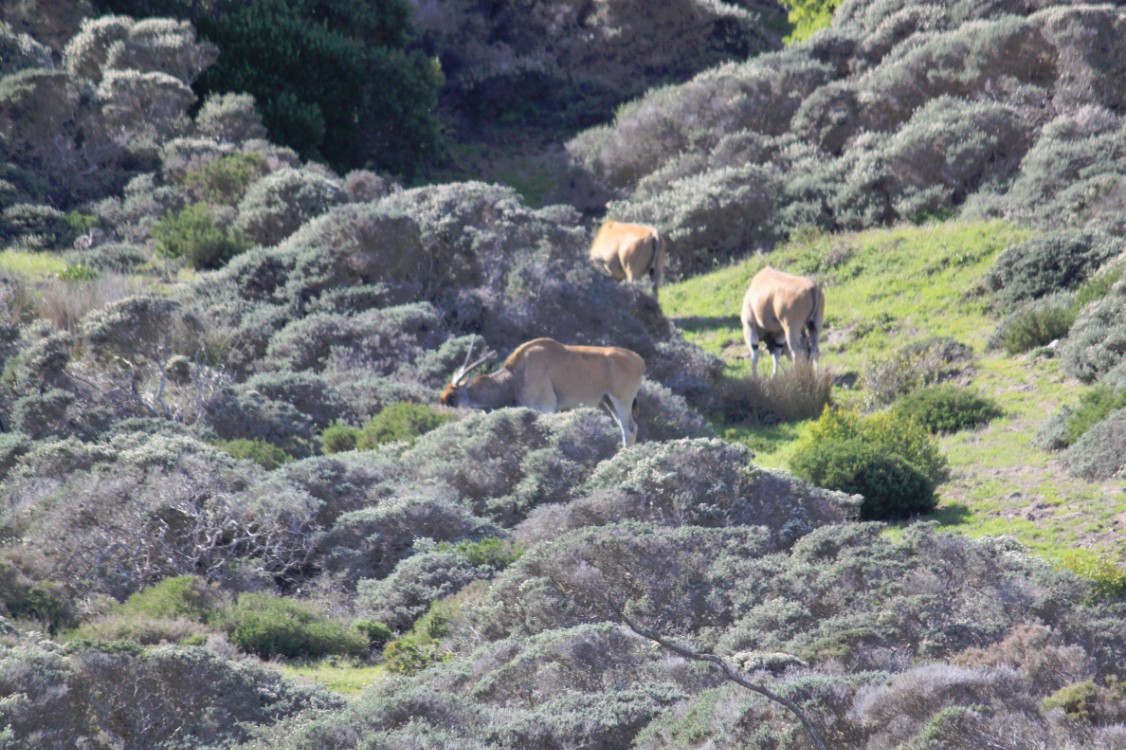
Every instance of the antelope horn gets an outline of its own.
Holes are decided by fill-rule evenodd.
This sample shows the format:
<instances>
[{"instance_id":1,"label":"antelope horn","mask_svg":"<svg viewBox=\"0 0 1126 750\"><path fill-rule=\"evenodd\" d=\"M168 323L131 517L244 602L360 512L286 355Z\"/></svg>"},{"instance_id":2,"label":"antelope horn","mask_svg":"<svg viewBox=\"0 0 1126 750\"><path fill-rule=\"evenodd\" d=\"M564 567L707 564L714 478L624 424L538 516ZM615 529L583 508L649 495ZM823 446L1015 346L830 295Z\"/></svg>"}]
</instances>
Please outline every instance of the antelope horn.
<instances>
[{"instance_id":1,"label":"antelope horn","mask_svg":"<svg viewBox=\"0 0 1126 750\"><path fill-rule=\"evenodd\" d=\"M494 351L488 350L479 358L471 363L469 362L475 342L475 334L471 340L471 344L466 356L466 359L462 366L455 372L451 380L453 384L458 385L471 371L484 363L491 357L495 355Z\"/></svg>"}]
</instances>

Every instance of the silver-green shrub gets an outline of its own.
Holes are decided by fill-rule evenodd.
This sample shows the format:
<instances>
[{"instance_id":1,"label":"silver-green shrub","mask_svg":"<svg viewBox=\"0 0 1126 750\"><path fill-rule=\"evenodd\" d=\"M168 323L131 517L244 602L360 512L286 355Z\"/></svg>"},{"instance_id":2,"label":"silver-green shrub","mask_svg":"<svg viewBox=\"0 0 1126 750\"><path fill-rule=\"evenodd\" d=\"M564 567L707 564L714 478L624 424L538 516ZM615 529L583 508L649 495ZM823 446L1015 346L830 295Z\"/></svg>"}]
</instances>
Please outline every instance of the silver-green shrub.
<instances>
[{"instance_id":1,"label":"silver-green shrub","mask_svg":"<svg viewBox=\"0 0 1126 750\"><path fill-rule=\"evenodd\" d=\"M264 246L275 245L290 235L309 220L326 212L333 206L344 203L347 198L339 181L327 178L324 174L308 169L291 169L287 168L270 173L251 185L238 206L238 217L234 225L253 242Z\"/></svg>"},{"instance_id":2,"label":"silver-green shrub","mask_svg":"<svg viewBox=\"0 0 1126 750\"><path fill-rule=\"evenodd\" d=\"M1126 409L1118 409L1093 426L1065 451L1063 461L1072 475L1091 481L1102 481L1122 477L1126 472Z\"/></svg>"},{"instance_id":3,"label":"silver-green shrub","mask_svg":"<svg viewBox=\"0 0 1126 750\"><path fill-rule=\"evenodd\" d=\"M1038 235L1022 243L1008 248L999 255L985 277L985 286L994 293L998 306L1005 309L1020 301L1034 299L1076 288L1107 262L1126 252L1126 241L1102 232L1066 229Z\"/></svg>"},{"instance_id":4,"label":"silver-green shrub","mask_svg":"<svg viewBox=\"0 0 1126 750\"><path fill-rule=\"evenodd\" d=\"M456 551L436 551L418 552L401 561L389 575L381 579L362 579L357 584L356 608L360 611L397 631L405 631L415 620L426 612L431 603L459 591L471 581L487 577L488 573L477 568Z\"/></svg>"},{"instance_id":5,"label":"silver-green shrub","mask_svg":"<svg viewBox=\"0 0 1126 750\"><path fill-rule=\"evenodd\" d=\"M1093 382L1114 369L1126 358L1126 281L1118 281L1106 297L1091 303L1081 310L1060 353L1064 369L1085 383Z\"/></svg>"}]
</instances>

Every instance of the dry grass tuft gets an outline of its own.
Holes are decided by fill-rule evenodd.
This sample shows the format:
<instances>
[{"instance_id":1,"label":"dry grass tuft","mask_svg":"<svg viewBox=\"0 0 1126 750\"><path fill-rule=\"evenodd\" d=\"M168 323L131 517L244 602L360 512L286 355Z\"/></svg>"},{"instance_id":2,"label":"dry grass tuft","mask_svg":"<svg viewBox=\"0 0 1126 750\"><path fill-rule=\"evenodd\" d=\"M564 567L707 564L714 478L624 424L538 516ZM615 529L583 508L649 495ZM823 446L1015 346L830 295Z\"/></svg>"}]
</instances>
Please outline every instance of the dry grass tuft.
<instances>
[{"instance_id":1,"label":"dry grass tuft","mask_svg":"<svg viewBox=\"0 0 1126 750\"><path fill-rule=\"evenodd\" d=\"M724 381L721 397L721 407L727 419L731 421L758 424L767 424L816 418L831 400L833 373L827 368L815 369L807 364L793 364L788 367L782 367L775 377L762 377L750 376Z\"/></svg>"}]
</instances>

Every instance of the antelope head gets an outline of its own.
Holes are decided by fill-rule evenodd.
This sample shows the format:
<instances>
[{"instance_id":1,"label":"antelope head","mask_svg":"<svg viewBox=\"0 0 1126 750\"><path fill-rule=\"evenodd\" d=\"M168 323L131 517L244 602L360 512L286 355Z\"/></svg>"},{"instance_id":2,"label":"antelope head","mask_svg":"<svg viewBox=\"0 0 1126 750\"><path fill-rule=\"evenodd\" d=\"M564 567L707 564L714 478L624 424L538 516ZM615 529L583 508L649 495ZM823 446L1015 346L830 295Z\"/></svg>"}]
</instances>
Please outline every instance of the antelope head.
<instances>
[{"instance_id":1,"label":"antelope head","mask_svg":"<svg viewBox=\"0 0 1126 750\"><path fill-rule=\"evenodd\" d=\"M449 384L445 388L440 398L441 404L456 408L468 384L469 376L472 371L483 364L496 354L493 350L486 350L480 358L470 362L475 342L475 335L471 343L464 362L454 373Z\"/></svg>"}]
</instances>

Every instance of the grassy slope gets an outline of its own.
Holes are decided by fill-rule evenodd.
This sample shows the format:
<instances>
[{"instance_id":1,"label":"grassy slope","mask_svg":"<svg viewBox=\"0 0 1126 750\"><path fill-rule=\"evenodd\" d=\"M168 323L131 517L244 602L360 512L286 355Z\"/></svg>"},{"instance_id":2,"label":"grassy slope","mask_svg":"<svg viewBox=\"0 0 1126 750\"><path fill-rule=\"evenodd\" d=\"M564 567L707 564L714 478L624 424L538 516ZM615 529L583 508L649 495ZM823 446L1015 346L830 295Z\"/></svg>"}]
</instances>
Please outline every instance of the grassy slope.
<instances>
[{"instance_id":1,"label":"grassy slope","mask_svg":"<svg viewBox=\"0 0 1126 750\"><path fill-rule=\"evenodd\" d=\"M952 467L952 479L940 488L941 503L935 517L942 524L971 535L1009 534L1053 559L1070 560L1103 557L1126 563L1126 551L1119 542L1126 527L1126 482L1089 483L1067 476L1054 457L1030 445L1038 427L1064 403L1074 403L1084 386L1063 374L1056 360L1005 357L1001 352L985 352L985 344L996 325L978 284L998 252L1029 235L1029 231L1004 223L949 223L803 238L773 252L703 276L670 285L662 293L662 307L692 341L723 358L732 377L750 372L738 318L743 293L753 273L768 263L784 270L817 276L824 285L827 301L822 363L837 373L862 372L866 362L920 339L943 334L971 346L979 357L971 385L998 400L1006 415L984 429L941 438ZM752 445L763 465L785 467L788 453L803 427L799 424L762 429L727 429L726 435ZM858 390L835 389L834 401L859 405L863 396Z\"/></svg>"}]
</instances>

